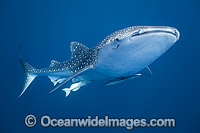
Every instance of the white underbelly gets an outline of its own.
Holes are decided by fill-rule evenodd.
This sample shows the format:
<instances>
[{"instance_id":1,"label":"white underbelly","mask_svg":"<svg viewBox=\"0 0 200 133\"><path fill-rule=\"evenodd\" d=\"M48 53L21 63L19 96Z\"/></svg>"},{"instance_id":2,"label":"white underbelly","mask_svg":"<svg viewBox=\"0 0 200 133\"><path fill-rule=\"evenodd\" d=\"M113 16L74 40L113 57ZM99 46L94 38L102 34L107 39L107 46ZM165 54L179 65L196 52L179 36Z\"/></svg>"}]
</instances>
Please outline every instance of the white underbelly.
<instances>
[{"instance_id":1,"label":"white underbelly","mask_svg":"<svg viewBox=\"0 0 200 133\"><path fill-rule=\"evenodd\" d=\"M171 47L174 42L171 42L171 44L161 44L166 42L162 40L160 41L157 37L158 41L159 42L155 42L155 40L154 40L147 42L146 43L144 39L144 43L140 42L139 44L135 43L136 44L122 45L122 44L116 49L112 49L112 46L107 45L102 48L99 52L98 59L97 63L95 67L95 70L114 77L118 77L126 75L130 75L136 73L149 65L159 57ZM169 41L169 38L165 38L168 39Z\"/></svg>"}]
</instances>

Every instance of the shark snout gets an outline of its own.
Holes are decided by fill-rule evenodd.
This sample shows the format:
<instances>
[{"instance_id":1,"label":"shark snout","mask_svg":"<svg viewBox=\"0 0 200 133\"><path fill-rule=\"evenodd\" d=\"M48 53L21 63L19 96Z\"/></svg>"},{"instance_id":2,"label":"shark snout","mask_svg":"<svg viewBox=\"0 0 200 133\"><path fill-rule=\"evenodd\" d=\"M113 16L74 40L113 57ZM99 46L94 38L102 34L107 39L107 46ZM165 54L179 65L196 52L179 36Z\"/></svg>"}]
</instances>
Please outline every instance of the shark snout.
<instances>
[{"instance_id":1,"label":"shark snout","mask_svg":"<svg viewBox=\"0 0 200 133\"><path fill-rule=\"evenodd\" d=\"M180 32L176 29L174 29L173 32L177 39L178 41L180 37Z\"/></svg>"},{"instance_id":2,"label":"shark snout","mask_svg":"<svg viewBox=\"0 0 200 133\"><path fill-rule=\"evenodd\" d=\"M177 42L179 40L180 36L180 31L179 33L178 29L171 27L165 27L167 28L163 27L165 28L162 28L158 29L160 28L156 29L156 28L153 30L149 32L155 32L156 33L157 32L163 34L161 33L165 33L170 34L175 36Z\"/></svg>"}]
</instances>

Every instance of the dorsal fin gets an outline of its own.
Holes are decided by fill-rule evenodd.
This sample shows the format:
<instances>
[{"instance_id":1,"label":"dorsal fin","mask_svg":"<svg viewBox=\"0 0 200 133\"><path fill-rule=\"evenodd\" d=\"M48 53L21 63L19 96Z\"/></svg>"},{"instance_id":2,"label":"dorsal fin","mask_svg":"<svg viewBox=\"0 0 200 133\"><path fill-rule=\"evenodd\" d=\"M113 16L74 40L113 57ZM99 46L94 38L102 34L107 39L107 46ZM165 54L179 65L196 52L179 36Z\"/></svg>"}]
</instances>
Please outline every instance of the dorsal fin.
<instances>
[{"instance_id":1,"label":"dorsal fin","mask_svg":"<svg viewBox=\"0 0 200 133\"><path fill-rule=\"evenodd\" d=\"M55 60L51 60L51 63L49 67L53 67L58 64L59 64L59 62Z\"/></svg>"},{"instance_id":2,"label":"dorsal fin","mask_svg":"<svg viewBox=\"0 0 200 133\"><path fill-rule=\"evenodd\" d=\"M78 42L73 41L72 43L71 41L70 47L72 55L71 58L77 57L78 56L83 53L83 52L88 50L89 48L86 46Z\"/></svg>"}]
</instances>

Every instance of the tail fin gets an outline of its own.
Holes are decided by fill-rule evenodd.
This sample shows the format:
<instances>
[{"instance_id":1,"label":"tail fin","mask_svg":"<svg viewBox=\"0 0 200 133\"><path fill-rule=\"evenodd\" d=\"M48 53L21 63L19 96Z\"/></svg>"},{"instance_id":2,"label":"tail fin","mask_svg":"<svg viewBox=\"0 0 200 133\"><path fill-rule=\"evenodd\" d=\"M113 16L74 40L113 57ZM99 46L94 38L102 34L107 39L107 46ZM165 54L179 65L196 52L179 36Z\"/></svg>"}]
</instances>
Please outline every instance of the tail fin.
<instances>
[{"instance_id":1,"label":"tail fin","mask_svg":"<svg viewBox=\"0 0 200 133\"><path fill-rule=\"evenodd\" d=\"M63 88L65 89L61 89L66 92L66 98L70 93L71 92L70 88Z\"/></svg>"},{"instance_id":2,"label":"tail fin","mask_svg":"<svg viewBox=\"0 0 200 133\"><path fill-rule=\"evenodd\" d=\"M35 78L36 77L38 76L34 74L33 73L35 69L35 68L31 66L31 65L24 61L20 54L20 51L21 45L19 45L19 56L20 62L24 71L25 75L25 77L24 86L22 91L20 95L19 94L19 98L26 90L31 83Z\"/></svg>"}]
</instances>

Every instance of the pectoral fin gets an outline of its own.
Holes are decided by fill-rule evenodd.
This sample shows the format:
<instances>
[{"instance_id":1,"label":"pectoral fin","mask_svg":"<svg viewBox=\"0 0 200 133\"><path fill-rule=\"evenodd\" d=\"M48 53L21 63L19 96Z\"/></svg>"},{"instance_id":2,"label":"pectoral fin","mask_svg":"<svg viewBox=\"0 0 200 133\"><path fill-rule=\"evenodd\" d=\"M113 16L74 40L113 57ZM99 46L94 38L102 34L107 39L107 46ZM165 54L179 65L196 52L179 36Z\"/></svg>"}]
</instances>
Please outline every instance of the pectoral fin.
<instances>
[{"instance_id":1,"label":"pectoral fin","mask_svg":"<svg viewBox=\"0 0 200 133\"><path fill-rule=\"evenodd\" d=\"M147 67L140 71L139 73L143 75L143 76L150 77L153 75L153 74L150 68L147 66Z\"/></svg>"}]
</instances>

